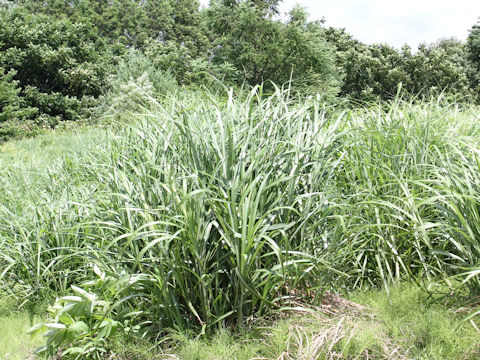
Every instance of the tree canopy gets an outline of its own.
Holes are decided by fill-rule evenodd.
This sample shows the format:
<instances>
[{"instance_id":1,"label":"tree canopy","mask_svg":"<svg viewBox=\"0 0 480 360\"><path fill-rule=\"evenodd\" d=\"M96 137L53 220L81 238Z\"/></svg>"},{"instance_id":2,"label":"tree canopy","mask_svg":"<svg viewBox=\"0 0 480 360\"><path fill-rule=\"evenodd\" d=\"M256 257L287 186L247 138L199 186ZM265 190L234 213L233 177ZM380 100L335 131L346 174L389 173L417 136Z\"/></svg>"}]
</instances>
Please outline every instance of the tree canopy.
<instances>
[{"instance_id":1,"label":"tree canopy","mask_svg":"<svg viewBox=\"0 0 480 360\"><path fill-rule=\"evenodd\" d=\"M326 101L339 97L355 101L378 101L393 98L400 84L404 92L415 96L441 92L479 99L480 77L480 22L472 26L466 43L446 38L433 44L421 44L417 50L407 46L397 49L387 44L363 44L342 28L325 28L323 21L309 21L306 9L296 6L284 17L279 16L279 0L211 0L209 7L201 8L198 0L11 0L0 3L0 64L3 95L0 105L2 119L23 119L33 116L31 109L35 109L37 122L46 122L52 126L63 120L76 120L90 116L103 97L122 79L139 79L138 70L127 64L141 64L154 84L176 84L190 86L214 86L213 79L219 79L228 86L237 87L264 84L264 89L286 84L299 94L323 94ZM21 115L20 108L30 109ZM12 105L15 98L20 107Z\"/></svg>"}]
</instances>

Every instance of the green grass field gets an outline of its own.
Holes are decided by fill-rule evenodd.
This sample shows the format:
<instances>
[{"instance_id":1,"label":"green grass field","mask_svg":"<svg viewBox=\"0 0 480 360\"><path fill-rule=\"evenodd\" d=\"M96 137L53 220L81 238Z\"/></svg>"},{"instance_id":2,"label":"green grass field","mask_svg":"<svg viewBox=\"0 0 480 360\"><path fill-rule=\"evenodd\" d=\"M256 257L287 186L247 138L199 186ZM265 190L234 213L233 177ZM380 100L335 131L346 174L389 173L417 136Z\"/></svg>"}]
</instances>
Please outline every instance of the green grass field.
<instances>
[{"instance_id":1,"label":"green grass field","mask_svg":"<svg viewBox=\"0 0 480 360\"><path fill-rule=\"evenodd\" d=\"M22 360L31 357L35 349L42 345L43 339L39 336L32 338L26 334L31 325L31 320L27 311L16 311L14 304L4 299L0 300L0 301L0 359L5 360ZM34 321L40 320L39 318L35 318Z\"/></svg>"},{"instance_id":2,"label":"green grass field","mask_svg":"<svg viewBox=\"0 0 480 360\"><path fill-rule=\"evenodd\" d=\"M28 313L47 319L38 331L50 330L47 350L53 355L70 351L70 357L104 359L114 352L126 359L147 358L138 352L152 347L151 353L164 352L163 358L200 359L252 358L285 359L335 358L478 359L479 336L475 306L480 289L480 160L478 108L440 100L421 103L400 101L354 109L327 107L317 98L294 100L281 91L267 97L256 92L223 98L208 93L184 92L159 103L149 97L132 113L122 112L107 126L56 132L0 146L0 283L2 295L24 310L5 317L5 332L20 342L4 340L14 348L7 353L29 351L32 344L19 335L27 328ZM345 302L337 314L295 315L325 304L324 294L338 293L367 307L359 310ZM391 286L397 283L411 284L399 289Z\"/></svg>"}]
</instances>

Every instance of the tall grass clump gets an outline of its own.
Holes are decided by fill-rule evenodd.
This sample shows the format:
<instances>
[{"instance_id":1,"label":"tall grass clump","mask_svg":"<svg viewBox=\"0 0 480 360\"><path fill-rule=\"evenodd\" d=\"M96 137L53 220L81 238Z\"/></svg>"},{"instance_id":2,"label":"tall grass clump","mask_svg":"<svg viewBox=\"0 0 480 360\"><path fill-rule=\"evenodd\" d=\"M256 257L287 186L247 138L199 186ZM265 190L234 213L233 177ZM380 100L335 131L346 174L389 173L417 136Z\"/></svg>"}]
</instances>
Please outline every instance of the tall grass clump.
<instances>
[{"instance_id":1,"label":"tall grass clump","mask_svg":"<svg viewBox=\"0 0 480 360\"><path fill-rule=\"evenodd\" d=\"M273 308L288 307L306 293L319 294L318 286L329 286L325 270L328 266L321 252L311 254L304 251L324 236L323 220L329 213L329 181L338 162L336 155L342 134L336 131L341 118L332 121L326 117L318 99L295 103L279 90L272 96L264 97L258 88L240 102L231 93L222 101L207 94L179 99L173 97L166 106L153 102L129 124L116 131L114 138L103 147L73 156L75 160L65 159L76 175L63 168L60 175L78 182L74 189L63 188L66 198L60 196L60 186L50 192L63 203L38 204L29 225L16 226L13 213L1 224L5 245L3 279L12 289L27 286L16 278L34 278L41 290L63 291L72 284L88 280L89 265L95 263L110 275L130 274L139 280L126 291L132 298L123 305L141 309L146 324L156 331L169 327L180 329L201 328L205 330L224 324L241 326L246 318L258 318ZM86 188L90 190L88 195L80 191ZM28 288L38 288L33 282Z\"/></svg>"},{"instance_id":2,"label":"tall grass clump","mask_svg":"<svg viewBox=\"0 0 480 360\"><path fill-rule=\"evenodd\" d=\"M67 315L91 327L87 336L97 339L104 322L87 321L86 316L94 313L131 332L161 336L168 327L181 331L209 332L220 327L238 328L277 309L289 309L319 300L324 291L383 285L387 286L401 279L424 283L441 281L475 296L480 288L478 188L479 131L474 107L436 101L420 103L401 101L349 110L327 108L320 98L292 99L287 91L278 90L267 97L259 86L247 94L219 97L207 92L180 91L167 95L160 104L150 93L143 93L140 85L133 113L118 107L122 120L102 135L90 134L86 145L39 163L27 172L7 163L2 173L0 201L0 271L2 289L16 295L27 307L53 295L63 295L73 289L77 296L58 299L54 308L59 322ZM79 317L79 308L93 310Z\"/></svg>"},{"instance_id":3,"label":"tall grass clump","mask_svg":"<svg viewBox=\"0 0 480 360\"><path fill-rule=\"evenodd\" d=\"M223 103L207 95L200 101L179 103L174 98L167 107L155 106L154 112L139 116L134 125L125 128L112 147L108 159L102 155L91 161L99 166L91 170L111 194L102 211L107 215L111 239L104 249L114 253L104 263L115 269L145 275L142 294L136 301L143 301L155 328L174 327L182 330L194 327L209 327L219 324L242 324L246 317L253 318L263 315L268 309L281 307L299 296L294 292L300 288L307 291L320 285L319 275L326 265L321 257L303 252L309 243L320 238L319 226L328 211L328 192L318 190L327 188L336 160L332 153L337 151L336 125L323 117L318 102L293 103L280 92L265 99L256 91L252 91L245 101L239 102L231 94Z\"/></svg>"},{"instance_id":4,"label":"tall grass clump","mask_svg":"<svg viewBox=\"0 0 480 360\"><path fill-rule=\"evenodd\" d=\"M100 216L95 209L96 200L94 195L101 186L96 180L79 171L80 163L79 149L95 151L105 138L99 131L83 134L89 137L72 139L72 135L58 136L49 148L50 141L43 136L37 139L23 140L23 146L15 149L15 156L10 157L2 153L0 184L0 255L1 276L0 288L16 298L21 306L25 305L32 311L43 301L50 299L52 295L67 290L75 278L81 282L92 259L89 249L95 246L86 226L81 227L82 223L96 219ZM30 152L31 142L46 149L38 149L38 154L32 157L23 155Z\"/></svg>"},{"instance_id":5,"label":"tall grass clump","mask_svg":"<svg viewBox=\"0 0 480 360\"><path fill-rule=\"evenodd\" d=\"M365 284L376 285L379 281L386 286L395 281L408 279L420 282L430 282L441 277L451 284L449 277L460 272L458 267L467 262L472 266L475 262L474 243L479 244L470 228L478 226L478 218L470 211L456 211L460 205L451 203L460 200L470 202L475 201L476 177L476 155L479 131L475 119L475 109L468 107L462 108L457 104L435 103L416 103L395 101L387 107L382 105L351 112L345 125L349 130L343 146L345 155L336 172L335 188L338 194L334 214L336 229L331 239L332 249L338 256L335 261L343 268L348 269L350 286L356 287Z\"/></svg>"}]
</instances>

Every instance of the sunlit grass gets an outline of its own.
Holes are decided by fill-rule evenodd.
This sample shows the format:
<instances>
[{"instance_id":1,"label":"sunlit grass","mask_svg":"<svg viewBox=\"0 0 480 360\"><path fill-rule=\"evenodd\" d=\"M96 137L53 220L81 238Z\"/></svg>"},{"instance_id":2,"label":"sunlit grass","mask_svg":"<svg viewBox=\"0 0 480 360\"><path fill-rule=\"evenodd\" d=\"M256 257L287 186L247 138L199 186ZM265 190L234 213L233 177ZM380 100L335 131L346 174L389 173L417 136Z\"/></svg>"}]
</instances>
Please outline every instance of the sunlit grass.
<instances>
[{"instance_id":1,"label":"sunlit grass","mask_svg":"<svg viewBox=\"0 0 480 360\"><path fill-rule=\"evenodd\" d=\"M32 338L27 334L27 330L31 327L31 319L29 315L26 311L15 311L12 304L4 300L0 300L0 359L5 360L21 360L32 357L35 349L41 346L43 342L43 338L39 336Z\"/></svg>"},{"instance_id":2,"label":"sunlit grass","mask_svg":"<svg viewBox=\"0 0 480 360\"><path fill-rule=\"evenodd\" d=\"M389 297L385 291L355 292L351 298L367 306L379 322L383 332L398 345L402 347L409 359L477 359L480 355L480 333L476 327L476 324L465 320L467 314L455 311L455 306L447 303L442 306L442 301L436 301L420 288L414 285L402 284L391 289Z\"/></svg>"}]
</instances>

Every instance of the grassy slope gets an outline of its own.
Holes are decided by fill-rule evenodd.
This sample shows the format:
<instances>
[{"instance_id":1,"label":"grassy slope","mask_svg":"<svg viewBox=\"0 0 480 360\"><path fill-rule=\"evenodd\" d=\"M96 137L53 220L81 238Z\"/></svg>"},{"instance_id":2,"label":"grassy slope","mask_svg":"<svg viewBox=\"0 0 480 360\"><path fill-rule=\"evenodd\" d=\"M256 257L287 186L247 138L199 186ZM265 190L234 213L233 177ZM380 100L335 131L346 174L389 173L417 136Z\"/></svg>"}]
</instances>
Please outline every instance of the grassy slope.
<instances>
[{"instance_id":1,"label":"grassy slope","mask_svg":"<svg viewBox=\"0 0 480 360\"><path fill-rule=\"evenodd\" d=\"M33 167L37 169L41 169L53 164L52 162L74 152L81 151L102 141L102 135L104 132L98 128L79 128L74 131L70 130L68 131L60 130L47 133L31 138L7 142L0 145L0 164L2 168L6 166L12 166L25 169L29 167Z\"/></svg>"}]
</instances>

